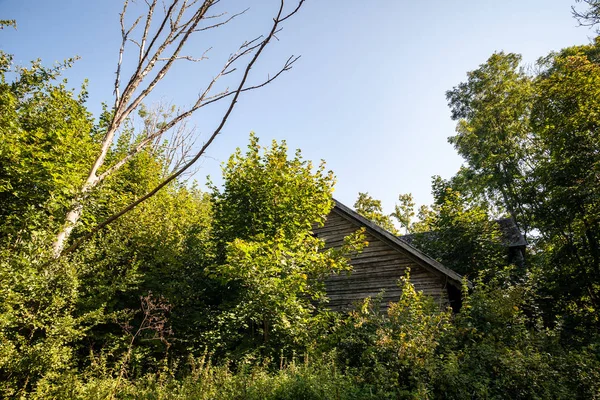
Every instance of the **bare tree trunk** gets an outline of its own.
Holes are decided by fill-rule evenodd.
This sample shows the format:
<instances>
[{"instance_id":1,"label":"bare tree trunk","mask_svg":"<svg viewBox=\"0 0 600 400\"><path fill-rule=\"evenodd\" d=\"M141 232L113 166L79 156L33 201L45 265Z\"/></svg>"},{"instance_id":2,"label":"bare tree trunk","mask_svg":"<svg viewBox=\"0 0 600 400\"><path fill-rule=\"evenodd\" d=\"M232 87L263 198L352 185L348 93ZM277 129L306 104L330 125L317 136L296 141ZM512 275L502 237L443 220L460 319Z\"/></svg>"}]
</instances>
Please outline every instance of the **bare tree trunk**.
<instances>
[{"instance_id":1,"label":"bare tree trunk","mask_svg":"<svg viewBox=\"0 0 600 400\"><path fill-rule=\"evenodd\" d=\"M63 227L57 236L53 245L53 253L55 258L58 258L60 256L65 244L67 240L70 236L76 224L81 216L83 209L83 205L79 202L67 213Z\"/></svg>"},{"instance_id":2,"label":"bare tree trunk","mask_svg":"<svg viewBox=\"0 0 600 400\"><path fill-rule=\"evenodd\" d=\"M174 62L180 60L197 62L206 58L206 52L198 59L180 53L192 34L223 26L246 11L225 18L223 14L212 16L206 14L218 1L206 0L198 4L199 0L173 0L168 4L163 4L164 15L160 19L157 29L153 30L153 20L157 11L157 0L146 0L147 14L139 16L127 29L124 20L130 0L125 0L123 10L120 15L122 39L117 66L114 89L115 99L112 119L102 140L100 149L85 182L66 215L64 223L53 244L53 253L55 258L72 251L84 240L129 211L185 172L198 160L220 132L231 114L241 93L263 87L290 69L299 57L291 56L277 72L262 82L254 85L246 86L249 73L266 46L280 30L280 25L299 10L305 0L299 0L293 10L284 15L285 0L280 0L280 5L268 34L244 42L227 60L220 71L212 78L191 107L179 112L153 132L146 132L146 136L129 150L128 154L100 173L115 137L123 124L166 75ZM91 229L88 234L65 250L65 245L82 215L86 198L93 189L168 131L205 106L225 99L229 99L229 104L218 126L196 155L179 167L153 190ZM135 71L130 77L125 87L121 90L121 68L127 42L131 42L139 47ZM237 70L242 71L235 90L225 89L213 95L213 89L218 80ZM143 20L144 29L140 39L136 40L130 37L135 28ZM218 22L205 26L201 26L206 20L213 21L216 17ZM239 64L246 57L250 58L240 69Z\"/></svg>"}]
</instances>

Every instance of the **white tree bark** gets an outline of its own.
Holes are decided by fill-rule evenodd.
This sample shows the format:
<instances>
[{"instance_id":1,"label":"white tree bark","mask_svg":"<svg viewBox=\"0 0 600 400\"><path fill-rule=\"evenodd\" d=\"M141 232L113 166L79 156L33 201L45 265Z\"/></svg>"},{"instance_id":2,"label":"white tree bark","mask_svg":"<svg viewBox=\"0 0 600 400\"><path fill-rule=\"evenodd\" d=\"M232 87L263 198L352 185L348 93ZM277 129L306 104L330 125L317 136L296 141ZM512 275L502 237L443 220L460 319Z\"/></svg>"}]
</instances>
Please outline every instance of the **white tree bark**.
<instances>
[{"instance_id":1,"label":"white tree bark","mask_svg":"<svg viewBox=\"0 0 600 400\"><path fill-rule=\"evenodd\" d=\"M241 93L263 87L290 69L299 57L291 56L274 75L255 85L247 85L248 75L264 49L281 28L281 24L299 10L305 0L298 0L294 9L285 14L285 0L280 0L279 9L267 34L245 42L227 59L222 68L208 83L192 106L177 113L167 122L153 132L148 132L145 138L132 147L127 155L98 174L105 165L105 161L116 135L124 123L167 74L175 61L182 60L197 62L206 58L206 53L198 58L180 54L192 34L223 26L246 11L225 18L223 14L212 16L207 14L219 0L173 0L157 8L157 0L146 0L147 14L138 17L127 29L124 20L130 0L125 0L120 17L122 40L118 59L114 89L115 99L112 119L101 142L101 146L83 186L72 202L72 206L65 216L64 223L53 244L53 253L55 258L72 251L84 240L129 211L185 172L200 158L219 133L230 116ZM229 105L223 115L220 122L199 152L168 176L153 190L96 226L67 249L65 247L84 210L84 202L89 193L105 179L117 171L140 152L201 108L219 101L228 101ZM121 81L121 72L126 46L130 41L139 48L135 69L123 88ZM218 80L236 70L243 71L233 90L226 89L215 94L213 90ZM140 38L134 40L131 36L142 19L144 28ZM156 27L153 22L162 7L163 13ZM205 26L201 25L216 18L217 22Z\"/></svg>"}]
</instances>

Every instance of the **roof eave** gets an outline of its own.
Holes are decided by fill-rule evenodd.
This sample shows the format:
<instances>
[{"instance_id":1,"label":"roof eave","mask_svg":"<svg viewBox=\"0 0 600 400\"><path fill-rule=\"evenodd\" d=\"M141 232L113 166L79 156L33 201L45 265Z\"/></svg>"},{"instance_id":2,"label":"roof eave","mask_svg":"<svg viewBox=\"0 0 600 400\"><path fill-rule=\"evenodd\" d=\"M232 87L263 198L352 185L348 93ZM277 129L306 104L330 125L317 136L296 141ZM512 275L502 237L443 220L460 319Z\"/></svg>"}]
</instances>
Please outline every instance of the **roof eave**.
<instances>
[{"instance_id":1,"label":"roof eave","mask_svg":"<svg viewBox=\"0 0 600 400\"><path fill-rule=\"evenodd\" d=\"M396 236L384 229L374 223L338 201L334 199L335 205L334 209L343 216L359 225L365 226L369 232L382 239L390 244L403 250L413 257L420 264L446 276L454 286L461 287L464 280L469 288L473 287L472 283L454 271L446 267L437 261L433 259L414 247L402 241Z\"/></svg>"}]
</instances>

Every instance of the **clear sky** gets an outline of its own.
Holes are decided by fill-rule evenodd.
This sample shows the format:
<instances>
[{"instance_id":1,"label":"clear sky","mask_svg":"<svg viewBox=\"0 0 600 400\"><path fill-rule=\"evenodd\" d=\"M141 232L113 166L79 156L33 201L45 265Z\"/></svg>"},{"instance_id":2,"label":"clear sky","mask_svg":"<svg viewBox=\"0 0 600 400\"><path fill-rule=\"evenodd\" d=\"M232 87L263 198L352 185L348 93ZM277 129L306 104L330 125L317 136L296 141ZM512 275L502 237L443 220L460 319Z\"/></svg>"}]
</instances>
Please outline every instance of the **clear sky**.
<instances>
[{"instance_id":1,"label":"clear sky","mask_svg":"<svg viewBox=\"0 0 600 400\"><path fill-rule=\"evenodd\" d=\"M418 204L431 203L430 184L433 174L449 179L458 169L462 161L445 139L455 132L444 93L465 79L467 71L475 69L495 51L520 52L527 63L532 63L539 57L567 46L588 43L593 34L589 29L578 27L569 10L575 0L458 0L454 1L346 0L307 0L300 13L288 22L250 77L256 82L277 69L290 54L303 55L295 68L267 87L243 97L222 134L210 149L195 177L204 184L206 175L220 176L220 165L236 147L246 146L249 131L255 131L263 142L285 139L291 149L301 148L305 157L317 161L323 158L338 177L334 196L351 207L360 191L367 191L391 211L399 193L412 192ZM120 38L118 16L122 3L116 0L0 0L0 19L17 19L18 30L6 29L0 32L0 48L15 55L15 62L22 64L39 57L47 64L77 55L82 58L66 74L70 86L78 87L84 78L89 78L89 108L97 113L103 101L111 102L112 86ZM189 104L213 72L207 67L235 49L235 44L264 32L278 4L275 0L222 0L219 7L236 12L250 6L250 10L219 33L191 43L186 54L198 55L212 45L211 61L206 64L183 63L163 85L158 87L153 99L182 105ZM192 123L205 138L218 109L193 117Z\"/></svg>"}]
</instances>

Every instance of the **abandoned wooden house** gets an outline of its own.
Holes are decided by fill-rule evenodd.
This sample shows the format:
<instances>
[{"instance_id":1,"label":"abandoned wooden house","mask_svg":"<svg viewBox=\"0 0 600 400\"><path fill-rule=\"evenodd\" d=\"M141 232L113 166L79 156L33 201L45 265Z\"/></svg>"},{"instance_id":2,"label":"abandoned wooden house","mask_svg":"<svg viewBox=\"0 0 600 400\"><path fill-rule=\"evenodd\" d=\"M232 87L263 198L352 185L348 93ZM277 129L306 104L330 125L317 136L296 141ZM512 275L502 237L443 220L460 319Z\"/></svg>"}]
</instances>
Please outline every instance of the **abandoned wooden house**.
<instances>
[{"instance_id":1,"label":"abandoned wooden house","mask_svg":"<svg viewBox=\"0 0 600 400\"><path fill-rule=\"evenodd\" d=\"M431 296L442 306L450 305L456 312L460 307L462 280L461 276L408 244L336 200L335 205L323 226L313 230L314 234L324 240L327 248L342 246L344 237L364 227L367 240L369 244L362 252L351 259L353 270L349 275L344 274L332 276L325 281L327 294L330 300L329 306L333 310L339 311L351 308L356 302L368 297L375 297L383 291L381 306L385 309L388 303L399 299L401 291L397 283L410 267L410 280L417 290Z\"/></svg>"}]
</instances>

